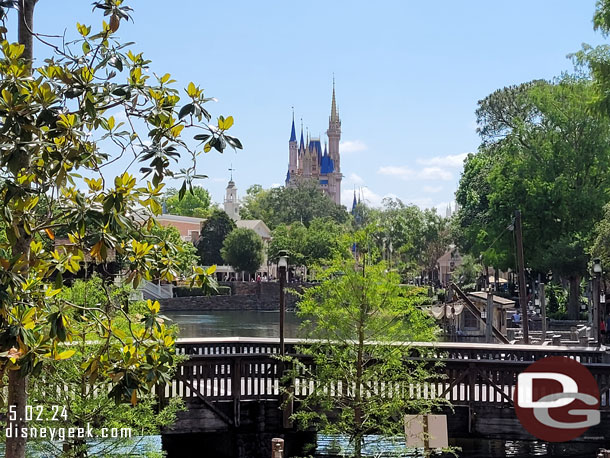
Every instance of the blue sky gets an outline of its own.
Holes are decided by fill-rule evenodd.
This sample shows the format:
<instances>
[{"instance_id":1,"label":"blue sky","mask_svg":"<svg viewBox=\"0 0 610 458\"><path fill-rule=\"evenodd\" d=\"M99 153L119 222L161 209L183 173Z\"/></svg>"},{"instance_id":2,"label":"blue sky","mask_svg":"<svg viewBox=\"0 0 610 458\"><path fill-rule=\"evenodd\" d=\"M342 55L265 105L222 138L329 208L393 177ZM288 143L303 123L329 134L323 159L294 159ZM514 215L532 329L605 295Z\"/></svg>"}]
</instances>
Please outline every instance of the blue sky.
<instances>
[{"instance_id":1,"label":"blue sky","mask_svg":"<svg viewBox=\"0 0 610 458\"><path fill-rule=\"evenodd\" d=\"M118 36L137 43L134 48L153 61L151 70L161 74L167 72L184 85L193 80L219 101L210 107L213 114L234 115L236 125L231 131L243 141L244 151L207 154L199 163L199 171L210 177L200 183L211 191L214 201L222 202L231 162L235 168L234 177L241 194L254 183L268 187L282 183L286 174L292 105L298 122L301 117L313 136L324 135L329 117L333 72L336 78L337 100L342 121L343 204L350 204L354 186L362 187L365 200L376 206L387 194L424 207L438 206L442 213L456 190L464 154L478 149L474 111L478 100L498 88L538 78L551 78L573 67L565 55L581 48L581 43L598 44L607 42L591 28L595 0L534 0L342 1L237 1L225 2L132 0L134 23L122 24ZM40 0L36 11L36 29L42 33L75 32L74 23L98 24L100 13L92 13L90 0Z\"/></svg>"}]
</instances>

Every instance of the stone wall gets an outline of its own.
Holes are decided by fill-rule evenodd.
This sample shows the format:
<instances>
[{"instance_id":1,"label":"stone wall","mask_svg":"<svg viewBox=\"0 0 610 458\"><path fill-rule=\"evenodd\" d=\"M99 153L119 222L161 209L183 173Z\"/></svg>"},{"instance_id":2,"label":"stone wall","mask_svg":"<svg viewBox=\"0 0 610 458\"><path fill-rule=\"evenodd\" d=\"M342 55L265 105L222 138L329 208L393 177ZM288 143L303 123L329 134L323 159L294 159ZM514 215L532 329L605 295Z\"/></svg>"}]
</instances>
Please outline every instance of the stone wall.
<instances>
[{"instance_id":1,"label":"stone wall","mask_svg":"<svg viewBox=\"0 0 610 458\"><path fill-rule=\"evenodd\" d=\"M279 284L274 282L265 283L247 282L220 282L224 286L232 286L232 296L197 296L163 299L159 299L162 311L217 311L224 310L233 311L237 310L254 311L270 311L279 310ZM288 310L293 310L299 298L289 292L293 288L301 292L303 287L308 287L309 285L291 285L286 287L286 306Z\"/></svg>"}]
</instances>

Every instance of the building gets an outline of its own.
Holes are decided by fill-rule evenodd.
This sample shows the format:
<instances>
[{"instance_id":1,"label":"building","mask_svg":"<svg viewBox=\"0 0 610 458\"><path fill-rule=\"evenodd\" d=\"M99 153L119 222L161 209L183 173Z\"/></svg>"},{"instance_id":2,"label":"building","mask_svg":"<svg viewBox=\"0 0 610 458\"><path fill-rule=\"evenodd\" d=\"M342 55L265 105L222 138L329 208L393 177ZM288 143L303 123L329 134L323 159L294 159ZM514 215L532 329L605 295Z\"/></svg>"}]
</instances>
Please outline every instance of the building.
<instances>
[{"instance_id":1,"label":"building","mask_svg":"<svg viewBox=\"0 0 610 458\"><path fill-rule=\"evenodd\" d=\"M239 204L236 186L231 174L231 178L227 185L225 198L223 203L224 211L235 221L240 221L239 208Z\"/></svg>"},{"instance_id":2,"label":"building","mask_svg":"<svg viewBox=\"0 0 610 458\"><path fill-rule=\"evenodd\" d=\"M264 247L264 259L262 264L258 270L257 275L265 276L275 275L275 270L270 267L267 258L267 248L271 238L271 231L263 220L242 220L239 212L240 208L239 200L236 186L231 173L231 177L227 185L223 207L224 211L233 219L237 228L245 228L253 230L262 240ZM217 266L217 277L222 280L228 278L245 278L243 273L236 273L231 266L224 265L222 266Z\"/></svg>"},{"instance_id":3,"label":"building","mask_svg":"<svg viewBox=\"0 0 610 458\"><path fill-rule=\"evenodd\" d=\"M458 267L462 262L462 258L459 252L455 246L451 245L449 249L437 260L438 276L439 281L444 285L448 285L452 280L452 274L456 267Z\"/></svg>"},{"instance_id":4,"label":"building","mask_svg":"<svg viewBox=\"0 0 610 458\"><path fill-rule=\"evenodd\" d=\"M304 181L315 181L320 189L329 196L336 204L341 204L341 183L342 177L340 163L339 143L341 136L341 123L336 104L334 80L331 107L331 111L327 133L328 139L328 145L326 141L322 150L321 138L310 138L307 134L307 141L304 140L303 129L301 124L300 143L297 142L294 119L293 115L291 134L289 142L289 158L288 169L285 182L286 186L293 186Z\"/></svg>"},{"instance_id":5,"label":"building","mask_svg":"<svg viewBox=\"0 0 610 458\"><path fill-rule=\"evenodd\" d=\"M164 213L156 217L157 222L165 227L170 226L175 227L180 233L182 240L192 242L198 241L201 231L201 227L205 219L193 217L168 214Z\"/></svg>"}]
</instances>

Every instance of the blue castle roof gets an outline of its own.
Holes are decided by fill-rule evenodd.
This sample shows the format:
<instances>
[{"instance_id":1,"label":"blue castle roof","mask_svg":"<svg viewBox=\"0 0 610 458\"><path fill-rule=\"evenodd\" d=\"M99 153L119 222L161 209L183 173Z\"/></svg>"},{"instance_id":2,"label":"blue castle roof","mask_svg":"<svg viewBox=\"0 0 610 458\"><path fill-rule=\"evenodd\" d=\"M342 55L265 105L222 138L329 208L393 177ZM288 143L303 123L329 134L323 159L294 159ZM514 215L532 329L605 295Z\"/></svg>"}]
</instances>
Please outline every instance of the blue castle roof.
<instances>
[{"instance_id":1,"label":"blue castle roof","mask_svg":"<svg viewBox=\"0 0 610 458\"><path fill-rule=\"evenodd\" d=\"M323 174L328 174L333 173L334 169L334 162L329 155L324 155L321 157L320 164L320 173Z\"/></svg>"},{"instance_id":2,"label":"blue castle roof","mask_svg":"<svg viewBox=\"0 0 610 458\"><path fill-rule=\"evenodd\" d=\"M289 141L292 142L296 142L296 136L294 120L294 116L293 116L291 132L291 136Z\"/></svg>"}]
</instances>

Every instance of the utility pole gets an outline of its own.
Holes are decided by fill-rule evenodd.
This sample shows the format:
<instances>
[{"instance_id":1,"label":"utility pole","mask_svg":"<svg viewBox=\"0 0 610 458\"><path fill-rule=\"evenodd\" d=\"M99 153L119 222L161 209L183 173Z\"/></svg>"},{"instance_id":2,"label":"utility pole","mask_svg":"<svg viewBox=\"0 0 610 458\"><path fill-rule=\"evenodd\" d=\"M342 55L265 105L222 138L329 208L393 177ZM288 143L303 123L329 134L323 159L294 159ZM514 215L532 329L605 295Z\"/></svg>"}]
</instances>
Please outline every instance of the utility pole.
<instances>
[{"instance_id":1,"label":"utility pole","mask_svg":"<svg viewBox=\"0 0 610 458\"><path fill-rule=\"evenodd\" d=\"M514 227L516 238L519 275L519 299L521 308L524 344L529 344L528 315L526 296L525 271L524 264L524 258L522 234L522 229L521 212L517 209L515 212L515 223Z\"/></svg>"},{"instance_id":2,"label":"utility pole","mask_svg":"<svg viewBox=\"0 0 610 458\"><path fill-rule=\"evenodd\" d=\"M539 296L541 315L542 322L541 333L541 340L543 344L546 339L547 328L546 317L546 307L545 288L545 284L542 280L542 276L539 275Z\"/></svg>"}]
</instances>

